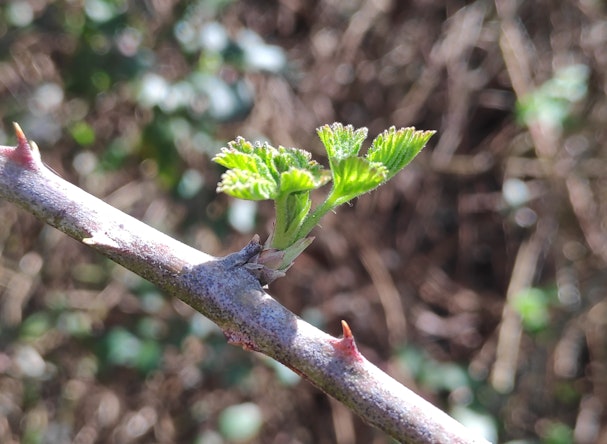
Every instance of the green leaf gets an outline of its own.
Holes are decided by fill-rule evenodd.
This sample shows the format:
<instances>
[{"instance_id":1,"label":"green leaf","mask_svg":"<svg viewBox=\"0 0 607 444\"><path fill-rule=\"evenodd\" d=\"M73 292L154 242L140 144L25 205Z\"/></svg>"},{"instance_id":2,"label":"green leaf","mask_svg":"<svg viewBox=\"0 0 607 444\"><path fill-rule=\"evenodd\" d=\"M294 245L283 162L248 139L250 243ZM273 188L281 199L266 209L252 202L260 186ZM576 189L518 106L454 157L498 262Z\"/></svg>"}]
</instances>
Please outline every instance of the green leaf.
<instances>
[{"instance_id":1,"label":"green leaf","mask_svg":"<svg viewBox=\"0 0 607 444\"><path fill-rule=\"evenodd\" d=\"M435 131L416 131L413 127L397 129L392 127L376 137L366 156L369 161L382 163L388 170L387 180L391 178L409 163L424 147Z\"/></svg>"},{"instance_id":2,"label":"green leaf","mask_svg":"<svg viewBox=\"0 0 607 444\"><path fill-rule=\"evenodd\" d=\"M280 194L287 194L315 189L325 184L331 179L330 174L326 171L320 171L316 172L299 168L291 168L280 175Z\"/></svg>"},{"instance_id":3,"label":"green leaf","mask_svg":"<svg viewBox=\"0 0 607 444\"><path fill-rule=\"evenodd\" d=\"M270 173L266 165L264 165L260 158L254 154L244 153L224 148L218 155L213 158L213 161L229 169L235 169L246 170L252 172L256 172L262 176L268 176Z\"/></svg>"},{"instance_id":4,"label":"green leaf","mask_svg":"<svg viewBox=\"0 0 607 444\"><path fill-rule=\"evenodd\" d=\"M83 146L87 146L93 144L95 140L96 135L95 134L94 128L85 122L79 121L70 128L70 132L75 141L79 144Z\"/></svg>"},{"instance_id":5,"label":"green leaf","mask_svg":"<svg viewBox=\"0 0 607 444\"><path fill-rule=\"evenodd\" d=\"M394 175L415 157L434 133L433 131L417 131L413 128L397 130L393 127L378 136L366 156L359 156L362 144L367 136L367 128L354 129L351 125L345 126L338 123L317 128L318 135L327 150L330 166L330 172L311 159L310 152L294 148L274 147L268 144L253 144L240 137L229 143L213 160L229 169L223 175L218 190L239 198L251 200L273 199L275 204L276 218L273 231L265 244L267 254L253 265L263 282L269 283L288 269L293 259L303 251L311 241L307 236L323 215L336 207L376 188ZM311 211L311 191L324 185L332 179L334 184L325 200Z\"/></svg>"},{"instance_id":6,"label":"green leaf","mask_svg":"<svg viewBox=\"0 0 607 444\"><path fill-rule=\"evenodd\" d=\"M269 180L255 172L237 169L232 169L225 172L222 176L217 188L217 192L223 192L233 197L249 200L265 200L275 198L277 194L277 184L271 179Z\"/></svg>"},{"instance_id":7,"label":"green leaf","mask_svg":"<svg viewBox=\"0 0 607 444\"><path fill-rule=\"evenodd\" d=\"M279 270L288 269L296 258L311 244L314 239L313 237L307 237L298 240L284 250L284 254L283 259L281 263L277 268Z\"/></svg>"},{"instance_id":8,"label":"green leaf","mask_svg":"<svg viewBox=\"0 0 607 444\"><path fill-rule=\"evenodd\" d=\"M308 169L323 168L311 159L311 153L307 152L307 151L295 148L287 148L280 145L277 150L275 148L276 153L273 157L274 166L278 172L283 172L292 167Z\"/></svg>"},{"instance_id":9,"label":"green leaf","mask_svg":"<svg viewBox=\"0 0 607 444\"><path fill-rule=\"evenodd\" d=\"M520 98L517 104L517 117L522 123L529 125L536 122L558 128L566 124L567 120L571 118L574 111L573 105L583 99L587 94L590 69L584 64L575 64L558 69L552 78L533 91Z\"/></svg>"},{"instance_id":10,"label":"green leaf","mask_svg":"<svg viewBox=\"0 0 607 444\"><path fill-rule=\"evenodd\" d=\"M327 183L330 179L330 174L326 171L316 162L311 159L311 154L303 150L283 147L275 148L267 144L262 145L258 144L254 145L241 137L229 143L227 148L222 148L221 152L213 158L215 162L229 169L223 176L217 190L242 199L254 200L275 199L287 194L315 189Z\"/></svg>"},{"instance_id":11,"label":"green leaf","mask_svg":"<svg viewBox=\"0 0 607 444\"><path fill-rule=\"evenodd\" d=\"M332 166L338 161L350 157L357 156L363 143L367 136L367 128L354 129L351 125L344 126L340 123L335 122L331 125L325 125L317 129L318 136L325 147Z\"/></svg>"},{"instance_id":12,"label":"green leaf","mask_svg":"<svg viewBox=\"0 0 607 444\"><path fill-rule=\"evenodd\" d=\"M271 173L268 164L272 164L265 159L271 154L269 148L258 146L254 146L249 142L240 137L234 141L229 143L227 148L222 148L220 152L211 160L229 169L239 169L257 173L261 176L269 179Z\"/></svg>"},{"instance_id":13,"label":"green leaf","mask_svg":"<svg viewBox=\"0 0 607 444\"><path fill-rule=\"evenodd\" d=\"M280 249L284 249L290 245L296 240L294 237L309 212L311 206L311 202L308 191L283 195L281 198L275 200L276 220L273 232L265 245Z\"/></svg>"},{"instance_id":14,"label":"green leaf","mask_svg":"<svg viewBox=\"0 0 607 444\"><path fill-rule=\"evenodd\" d=\"M388 170L385 166L378 162L372 162L367 159L358 157L350 157L338 161L333 167L333 175L334 185L328 200L337 206L374 189L386 180L388 174Z\"/></svg>"},{"instance_id":15,"label":"green leaf","mask_svg":"<svg viewBox=\"0 0 607 444\"><path fill-rule=\"evenodd\" d=\"M515 296L512 304L514 308L520 316L524 327L527 331L534 332L538 332L544 329L548 326L550 319L550 309L551 299L549 293L543 289L532 287L528 287L519 291Z\"/></svg>"},{"instance_id":16,"label":"green leaf","mask_svg":"<svg viewBox=\"0 0 607 444\"><path fill-rule=\"evenodd\" d=\"M288 196L286 200L286 210L288 215L286 232L291 233L298 228L309 211L311 206L311 200L308 193L293 193Z\"/></svg>"}]
</instances>

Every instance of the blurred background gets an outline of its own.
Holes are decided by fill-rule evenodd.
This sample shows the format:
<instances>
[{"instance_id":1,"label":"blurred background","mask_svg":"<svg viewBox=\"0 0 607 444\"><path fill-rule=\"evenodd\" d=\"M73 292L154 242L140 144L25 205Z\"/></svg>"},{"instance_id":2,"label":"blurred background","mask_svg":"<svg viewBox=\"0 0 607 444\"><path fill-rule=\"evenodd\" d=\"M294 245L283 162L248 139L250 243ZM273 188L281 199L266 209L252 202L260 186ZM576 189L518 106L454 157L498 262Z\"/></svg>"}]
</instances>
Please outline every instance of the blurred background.
<instances>
[{"instance_id":1,"label":"blurred background","mask_svg":"<svg viewBox=\"0 0 607 444\"><path fill-rule=\"evenodd\" d=\"M18 121L28 137L39 144L44 161L64 178L152 226L212 255L223 255L242 247L256 232L265 238L273 216L272 204L236 201L214 191L222 170L208 159L235 136L309 149L320 162L326 162L314 129L332 121L368 127L371 138L391 125L438 130L423 154L387 185L324 218L313 243L284 278L273 283L269 292L294 312L333 335L340 335L340 319L348 321L362 351L370 360L427 399L495 442L564 444L607 442L607 96L607 4L598 0L516 2L507 0L317 1L145 0L9 0L0 2L0 144L15 145L11 122ZM7 202L0 202L0 443L391 443L390 439L275 362L228 345L218 328L187 306Z\"/></svg>"}]
</instances>

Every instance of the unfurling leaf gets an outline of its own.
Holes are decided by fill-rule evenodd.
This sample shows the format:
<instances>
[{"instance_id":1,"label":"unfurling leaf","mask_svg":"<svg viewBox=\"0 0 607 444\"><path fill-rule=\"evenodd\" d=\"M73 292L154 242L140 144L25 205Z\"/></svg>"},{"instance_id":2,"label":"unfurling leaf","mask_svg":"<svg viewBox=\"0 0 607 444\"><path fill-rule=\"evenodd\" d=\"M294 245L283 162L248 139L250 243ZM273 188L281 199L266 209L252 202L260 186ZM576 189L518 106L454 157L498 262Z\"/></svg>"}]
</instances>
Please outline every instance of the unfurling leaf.
<instances>
[{"instance_id":1,"label":"unfurling leaf","mask_svg":"<svg viewBox=\"0 0 607 444\"><path fill-rule=\"evenodd\" d=\"M273 180L269 180L260 175L250 171L237 169L227 170L222 176L222 179L217 188L217 192L224 192L233 197L248 200L263 200L272 199L276 194L276 184Z\"/></svg>"},{"instance_id":2,"label":"unfurling leaf","mask_svg":"<svg viewBox=\"0 0 607 444\"><path fill-rule=\"evenodd\" d=\"M388 174L388 170L385 166L378 162L372 162L364 158L358 157L349 157L336 162L332 169L334 184L329 200L335 203L335 206L342 204L356 197L366 193L374 189L386 180Z\"/></svg>"},{"instance_id":3,"label":"unfurling leaf","mask_svg":"<svg viewBox=\"0 0 607 444\"><path fill-rule=\"evenodd\" d=\"M321 171L315 172L298 168L291 168L286 171L282 172L280 176L280 193L288 194L292 193L312 190L320 187L328 182L331 178L330 174L326 171Z\"/></svg>"},{"instance_id":4,"label":"unfurling leaf","mask_svg":"<svg viewBox=\"0 0 607 444\"><path fill-rule=\"evenodd\" d=\"M222 181L218 187L218 191L225 192L234 197L253 200L278 199L285 195L292 193L312 190L321 187L330 180L330 174L326 171L316 162L311 159L311 154L303 150L292 148L279 147L275 148L267 144L262 145L258 144L254 145L239 136L212 159L217 163L229 169L222 177Z\"/></svg>"},{"instance_id":5,"label":"unfurling leaf","mask_svg":"<svg viewBox=\"0 0 607 444\"><path fill-rule=\"evenodd\" d=\"M402 128L398 130L393 126L376 137L366 156L369 161L382 163L388 170L387 181L391 178L409 163L424 147L435 131L416 131L414 127Z\"/></svg>"},{"instance_id":6,"label":"unfurling leaf","mask_svg":"<svg viewBox=\"0 0 607 444\"><path fill-rule=\"evenodd\" d=\"M351 125L344 126L340 123L334 123L331 125L325 125L317 129L318 135L326 149L330 161L332 166L338 161L345 158L357 156L363 143L367 136L367 128L360 128L355 130Z\"/></svg>"},{"instance_id":7,"label":"unfurling leaf","mask_svg":"<svg viewBox=\"0 0 607 444\"><path fill-rule=\"evenodd\" d=\"M249 265L261 282L268 283L280 276L289 268L292 262L311 242L311 238L307 237L322 216L336 207L372 190L390 179L416 156L434 133L434 131L417 131L413 128L397 129L392 127L377 137L366 155L359 155L363 143L367 136L367 128L354 129L351 125L344 126L340 122L317 128L318 135L326 149L330 167L330 172L311 159L310 152L294 148L274 147L268 144L253 144L240 137L229 143L213 160L229 169L222 176L218 189L234 197L252 200L273 199L276 212L276 219L273 230L265 245L266 256L259 255L259 261ZM312 209L311 191L321 187L332 180L333 185L324 201Z\"/></svg>"}]
</instances>

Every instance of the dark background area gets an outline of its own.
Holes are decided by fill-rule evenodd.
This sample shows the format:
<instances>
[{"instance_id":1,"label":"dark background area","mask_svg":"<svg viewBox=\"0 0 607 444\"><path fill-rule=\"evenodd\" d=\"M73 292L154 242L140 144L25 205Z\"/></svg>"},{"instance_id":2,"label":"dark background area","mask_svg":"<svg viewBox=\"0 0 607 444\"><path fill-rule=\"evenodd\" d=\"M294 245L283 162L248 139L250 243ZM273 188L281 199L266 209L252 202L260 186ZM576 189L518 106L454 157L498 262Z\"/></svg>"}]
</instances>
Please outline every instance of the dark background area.
<instances>
[{"instance_id":1,"label":"dark background area","mask_svg":"<svg viewBox=\"0 0 607 444\"><path fill-rule=\"evenodd\" d=\"M235 136L309 149L318 161L327 163L314 129L332 121L368 127L371 139L391 125L438 130L423 153L390 183L323 218L315 240L285 277L272 284L269 292L295 313L333 335L340 335L340 320L348 321L363 353L375 364L470 427L480 428L493 442L590 443L607 441L607 182L606 123L607 8L602 1L351 1L228 1L14 0L0 3L0 144L14 145L11 122L18 121L28 137L38 143L44 161L63 177L131 215L207 253L220 256L243 247L255 233L266 236L274 214L271 203L242 203L214 192L222 171L209 158ZM201 443L387 443L391 440L276 363L228 345L218 329L187 306L8 203L0 201L0 443L116 442Z\"/></svg>"}]
</instances>

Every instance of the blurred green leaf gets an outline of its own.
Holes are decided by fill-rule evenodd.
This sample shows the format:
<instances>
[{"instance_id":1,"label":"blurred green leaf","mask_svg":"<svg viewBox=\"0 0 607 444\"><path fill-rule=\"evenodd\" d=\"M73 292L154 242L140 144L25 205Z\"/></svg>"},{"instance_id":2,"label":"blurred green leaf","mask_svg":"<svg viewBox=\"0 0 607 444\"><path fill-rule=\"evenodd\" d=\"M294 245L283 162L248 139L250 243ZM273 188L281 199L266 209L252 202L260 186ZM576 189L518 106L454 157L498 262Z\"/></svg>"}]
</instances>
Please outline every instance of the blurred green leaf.
<instances>
[{"instance_id":1,"label":"blurred green leaf","mask_svg":"<svg viewBox=\"0 0 607 444\"><path fill-rule=\"evenodd\" d=\"M125 12L127 8L126 1L120 0L85 0L85 10L88 17L94 21L103 23L108 21L120 14Z\"/></svg>"},{"instance_id":2,"label":"blurred green leaf","mask_svg":"<svg viewBox=\"0 0 607 444\"><path fill-rule=\"evenodd\" d=\"M517 105L517 112L519 120L527 125L531 124L536 121L554 127L562 127L570 117L574 104L582 100L587 93L590 70L586 65L576 64L556 70L553 78L547 81L538 88L520 99Z\"/></svg>"},{"instance_id":3,"label":"blurred green leaf","mask_svg":"<svg viewBox=\"0 0 607 444\"><path fill-rule=\"evenodd\" d=\"M23 340L34 340L50 330L52 326L52 321L49 313L44 311L39 311L28 316L20 325L20 335Z\"/></svg>"},{"instance_id":4,"label":"blurred green leaf","mask_svg":"<svg viewBox=\"0 0 607 444\"><path fill-rule=\"evenodd\" d=\"M102 341L103 351L101 357L106 360L106 364L115 365L122 365L128 367L135 368L146 373L158 367L160 362L161 354L161 349L159 344L154 340L142 340L127 330L121 327L115 327L109 331Z\"/></svg>"},{"instance_id":5,"label":"blurred green leaf","mask_svg":"<svg viewBox=\"0 0 607 444\"><path fill-rule=\"evenodd\" d=\"M115 327L109 331L104 340L107 346L107 358L110 363L116 365L128 365L133 366L142 347L141 341L134 335L121 327Z\"/></svg>"},{"instance_id":6,"label":"blurred green leaf","mask_svg":"<svg viewBox=\"0 0 607 444\"><path fill-rule=\"evenodd\" d=\"M567 425L561 422L551 422L546 425L546 429L543 431L541 443L544 444L570 444L574 442L574 437L573 430Z\"/></svg>"},{"instance_id":7,"label":"blurred green leaf","mask_svg":"<svg viewBox=\"0 0 607 444\"><path fill-rule=\"evenodd\" d=\"M263 423L263 418L261 410L256 404L249 402L241 404L235 405L228 407L221 412L219 416L219 429L222 435L228 440L236 442L242 442L250 440L257 436Z\"/></svg>"},{"instance_id":8,"label":"blurred green leaf","mask_svg":"<svg viewBox=\"0 0 607 444\"><path fill-rule=\"evenodd\" d=\"M104 92L109 90L111 86L112 80L109 74L104 71L100 70L93 73L91 77L91 81L94 87L100 92Z\"/></svg>"},{"instance_id":9,"label":"blurred green leaf","mask_svg":"<svg viewBox=\"0 0 607 444\"><path fill-rule=\"evenodd\" d=\"M91 334L93 321L88 313L80 311L67 311L60 314L57 320L57 327L59 331L62 331L73 337L86 337Z\"/></svg>"},{"instance_id":10,"label":"blurred green leaf","mask_svg":"<svg viewBox=\"0 0 607 444\"><path fill-rule=\"evenodd\" d=\"M166 329L164 323L159 319L154 318L152 317L146 316L138 321L136 329L137 332L140 337L153 340L158 341L162 340Z\"/></svg>"},{"instance_id":11,"label":"blurred green leaf","mask_svg":"<svg viewBox=\"0 0 607 444\"><path fill-rule=\"evenodd\" d=\"M95 141L95 134L94 130L90 125L85 122L81 121L76 123L70 128L70 132L72 136L77 143L82 146L87 146L93 144Z\"/></svg>"},{"instance_id":12,"label":"blurred green leaf","mask_svg":"<svg viewBox=\"0 0 607 444\"><path fill-rule=\"evenodd\" d=\"M520 316L524 327L527 331L536 332L543 330L548 326L550 319L550 308L551 298L546 291L538 288L526 288L518 293L513 300L513 307Z\"/></svg>"}]
</instances>

